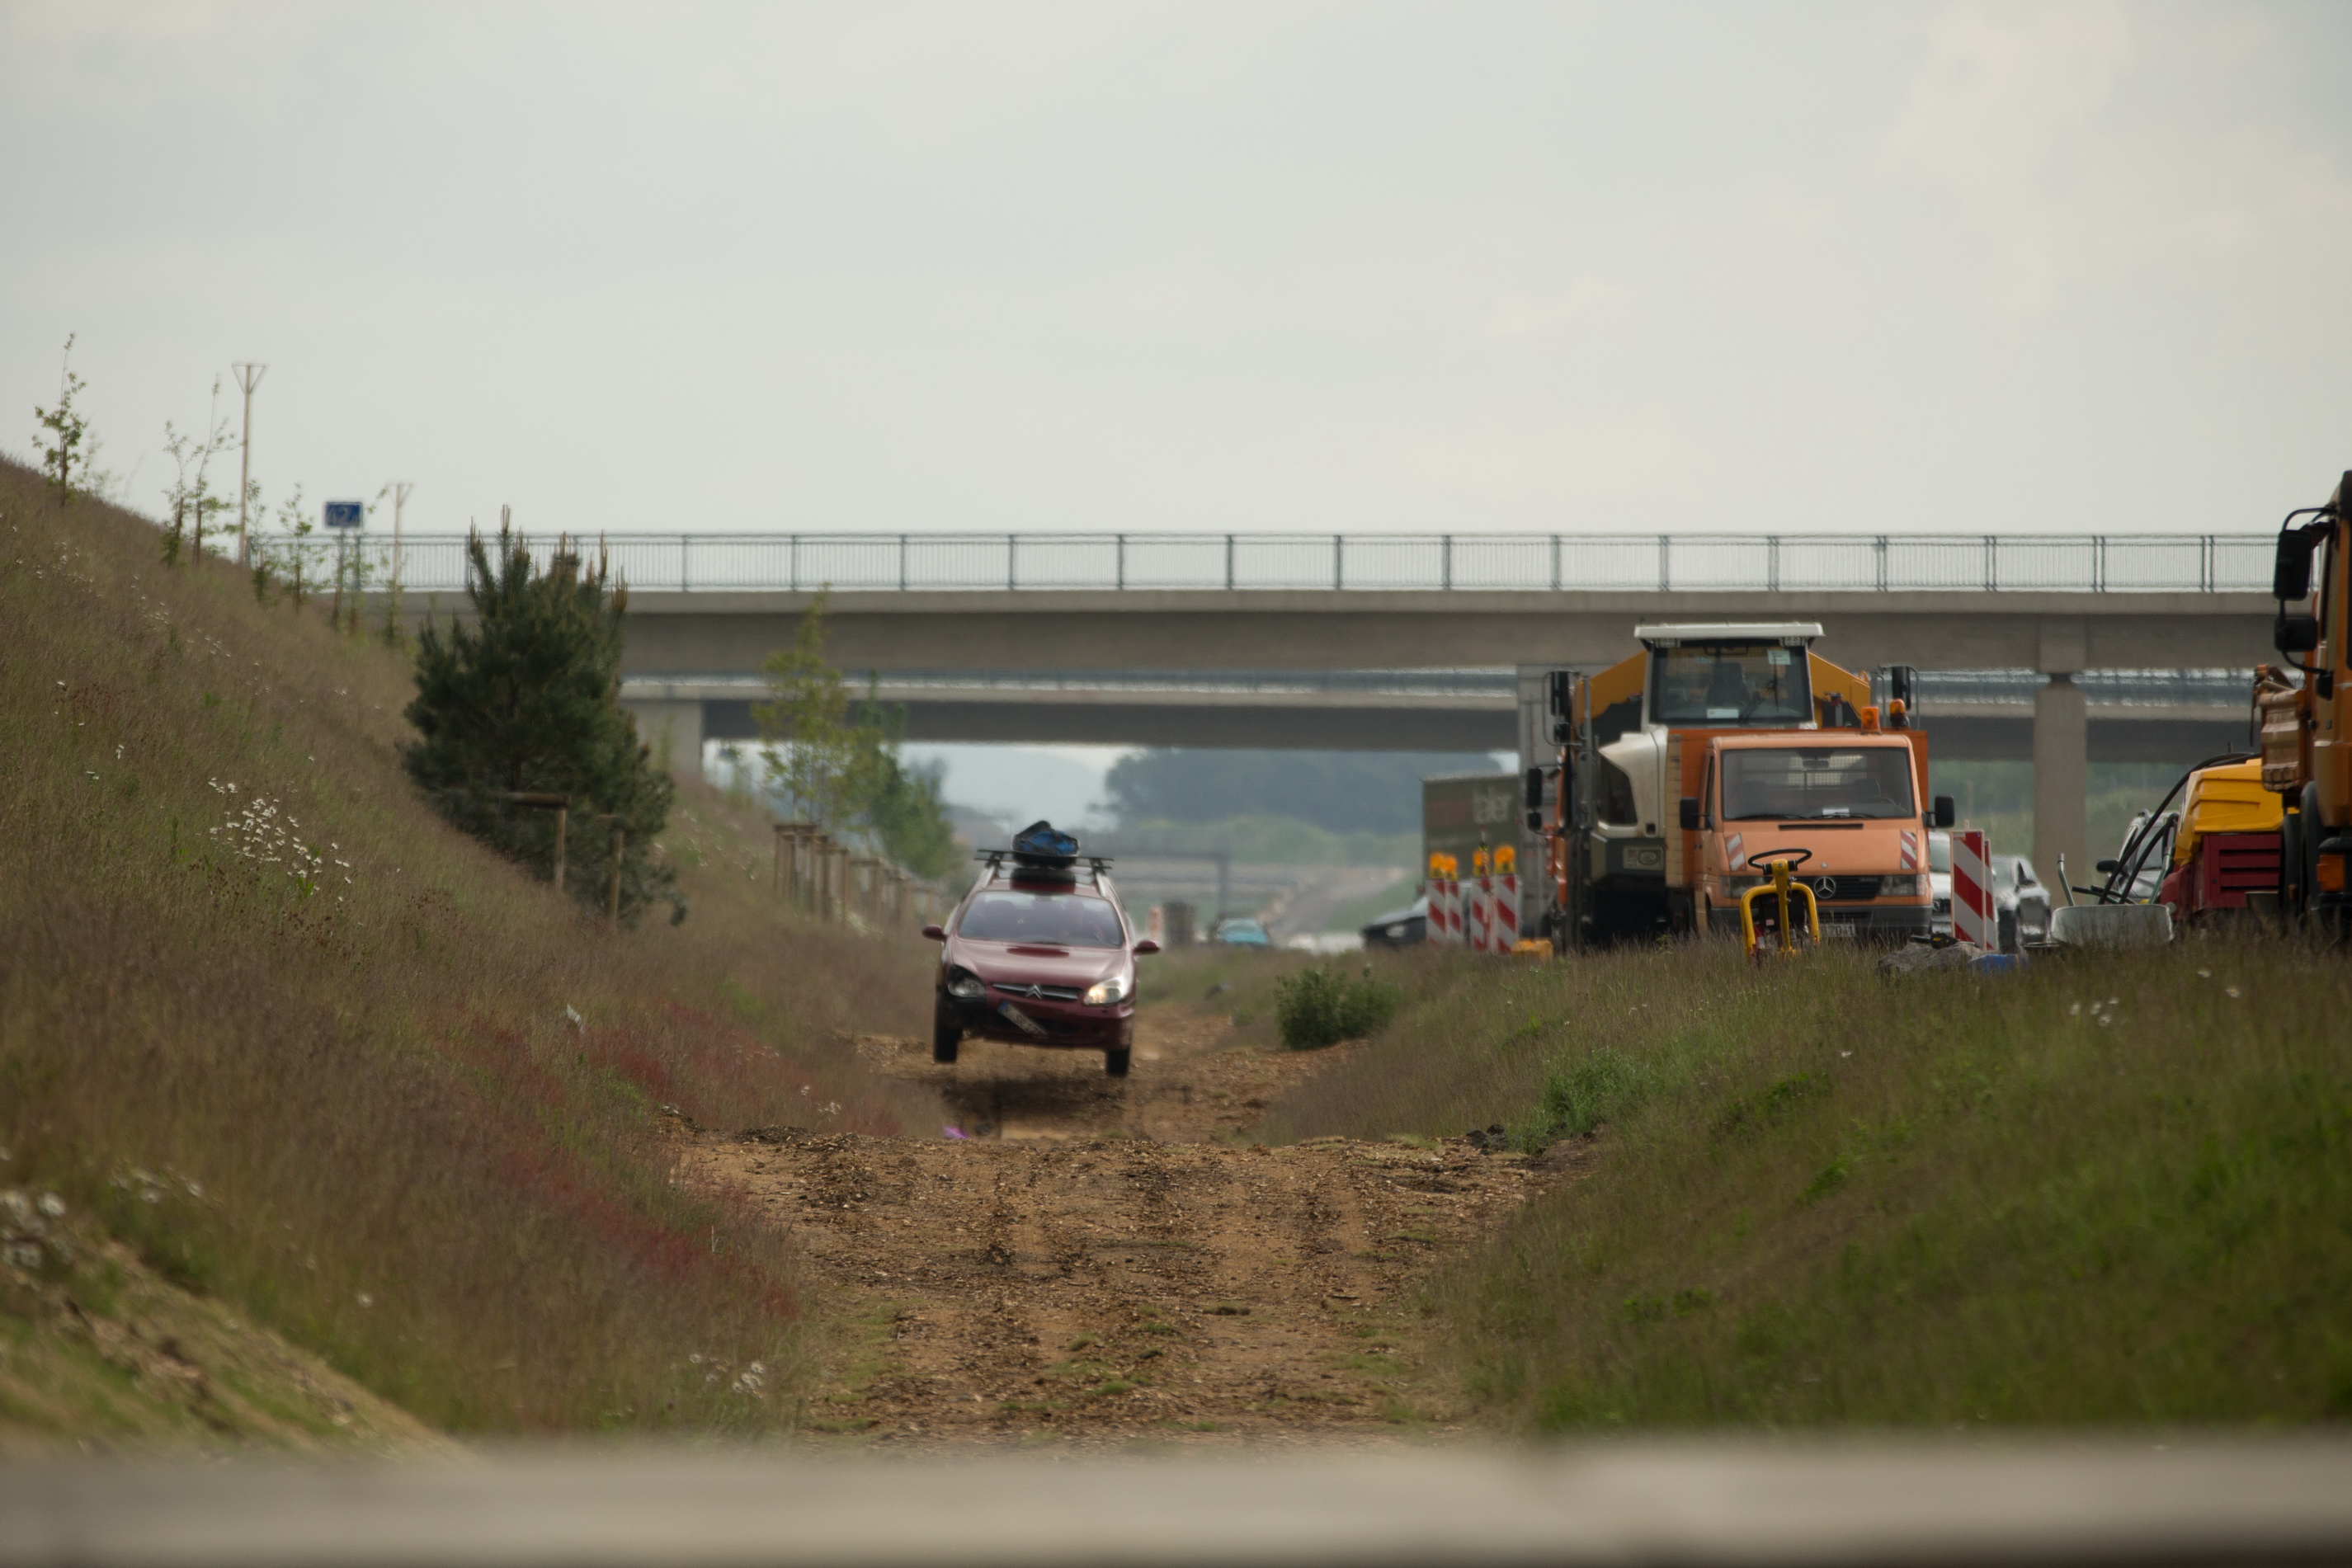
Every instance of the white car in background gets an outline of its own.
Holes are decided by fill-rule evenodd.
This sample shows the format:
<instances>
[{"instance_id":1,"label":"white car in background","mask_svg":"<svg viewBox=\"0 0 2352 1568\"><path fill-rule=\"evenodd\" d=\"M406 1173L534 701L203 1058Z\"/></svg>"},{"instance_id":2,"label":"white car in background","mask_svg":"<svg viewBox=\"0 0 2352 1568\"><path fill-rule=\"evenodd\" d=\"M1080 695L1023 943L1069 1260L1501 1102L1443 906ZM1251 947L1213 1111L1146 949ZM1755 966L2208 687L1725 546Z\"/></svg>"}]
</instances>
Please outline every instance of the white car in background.
<instances>
[{"instance_id":1,"label":"white car in background","mask_svg":"<svg viewBox=\"0 0 2352 1568\"><path fill-rule=\"evenodd\" d=\"M1949 833L1934 830L1928 835L1931 896L1931 929L1934 935L1948 937L1953 934L1951 905L1951 850Z\"/></svg>"},{"instance_id":2,"label":"white car in background","mask_svg":"<svg viewBox=\"0 0 2352 1568\"><path fill-rule=\"evenodd\" d=\"M2049 940L2051 907L2049 889L2041 883L2030 860L2023 856L1995 854L1993 858L2000 951L2017 952L2023 944L2042 944Z\"/></svg>"}]
</instances>

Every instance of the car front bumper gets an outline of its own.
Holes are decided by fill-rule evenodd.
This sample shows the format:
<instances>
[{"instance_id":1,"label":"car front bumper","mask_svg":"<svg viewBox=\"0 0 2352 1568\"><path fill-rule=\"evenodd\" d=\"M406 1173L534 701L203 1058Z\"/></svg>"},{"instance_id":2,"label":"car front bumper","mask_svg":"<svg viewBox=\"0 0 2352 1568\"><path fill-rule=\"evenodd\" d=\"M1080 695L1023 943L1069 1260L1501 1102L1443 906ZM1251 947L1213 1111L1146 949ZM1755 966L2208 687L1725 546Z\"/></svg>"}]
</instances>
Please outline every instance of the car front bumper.
<instances>
[{"instance_id":1,"label":"car front bumper","mask_svg":"<svg viewBox=\"0 0 2352 1568\"><path fill-rule=\"evenodd\" d=\"M1134 1006L1132 1000L1106 1007L1091 1007L1082 1003L989 995L976 998L959 998L941 993L966 1034L1039 1047L1100 1050L1129 1047L1132 1038ZM1017 1019L1024 1018L1034 1027L1024 1029Z\"/></svg>"}]
</instances>

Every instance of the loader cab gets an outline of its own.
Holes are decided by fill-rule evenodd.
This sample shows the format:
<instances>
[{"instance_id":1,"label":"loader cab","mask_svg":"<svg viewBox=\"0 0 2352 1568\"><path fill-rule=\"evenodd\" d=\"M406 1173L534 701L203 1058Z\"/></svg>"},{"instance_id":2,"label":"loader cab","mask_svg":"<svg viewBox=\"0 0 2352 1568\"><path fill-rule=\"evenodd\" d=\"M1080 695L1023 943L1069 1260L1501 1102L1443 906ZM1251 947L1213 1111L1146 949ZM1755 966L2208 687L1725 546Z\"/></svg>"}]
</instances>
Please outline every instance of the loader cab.
<instances>
[{"instance_id":1,"label":"loader cab","mask_svg":"<svg viewBox=\"0 0 2352 1568\"><path fill-rule=\"evenodd\" d=\"M1680 780L1669 779L1671 737L1687 729L1811 727L1815 722L1812 642L1822 634L1818 622L1783 623L1654 624L1635 628L1644 653L1619 666L1630 698L1639 679L1640 721L1615 737L1599 736L1598 821L1603 835L1654 841L1643 849L1628 848L1625 870L1662 877L1668 867L1664 847Z\"/></svg>"},{"instance_id":2,"label":"loader cab","mask_svg":"<svg viewBox=\"0 0 2352 1568\"><path fill-rule=\"evenodd\" d=\"M1664 728L1790 727L1814 719L1809 648L1822 629L1815 623L1781 626L1644 627L1636 631L1650 653L1645 716L1649 726Z\"/></svg>"}]
</instances>

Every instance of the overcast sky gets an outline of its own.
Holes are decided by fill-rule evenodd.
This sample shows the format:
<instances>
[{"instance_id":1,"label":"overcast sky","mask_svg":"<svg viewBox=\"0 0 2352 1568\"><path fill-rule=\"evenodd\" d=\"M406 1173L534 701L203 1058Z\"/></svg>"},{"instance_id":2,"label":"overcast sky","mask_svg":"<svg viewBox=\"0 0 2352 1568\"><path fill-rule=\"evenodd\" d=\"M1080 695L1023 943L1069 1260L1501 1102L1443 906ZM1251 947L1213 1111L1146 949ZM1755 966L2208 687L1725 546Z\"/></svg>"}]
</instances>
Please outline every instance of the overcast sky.
<instances>
[{"instance_id":1,"label":"overcast sky","mask_svg":"<svg viewBox=\"0 0 2352 1568\"><path fill-rule=\"evenodd\" d=\"M459 528L510 501L525 524L581 529L2263 530L2352 466L2352 5L247 5L1 2L0 444L24 454L69 331L109 465L155 507L163 420L200 424L211 380L238 358L269 362L256 414L257 471L274 497L299 479L315 500L414 479L410 528Z\"/></svg>"}]
</instances>

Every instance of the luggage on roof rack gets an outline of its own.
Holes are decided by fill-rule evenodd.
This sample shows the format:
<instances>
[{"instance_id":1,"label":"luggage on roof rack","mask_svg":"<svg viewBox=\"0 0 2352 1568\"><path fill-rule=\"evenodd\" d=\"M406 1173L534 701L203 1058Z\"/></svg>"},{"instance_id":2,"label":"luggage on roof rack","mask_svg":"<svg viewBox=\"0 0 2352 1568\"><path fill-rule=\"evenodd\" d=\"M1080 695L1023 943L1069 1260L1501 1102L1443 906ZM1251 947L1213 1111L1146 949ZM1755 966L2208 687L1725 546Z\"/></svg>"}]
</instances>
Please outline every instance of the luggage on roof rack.
<instances>
[{"instance_id":1,"label":"luggage on roof rack","mask_svg":"<svg viewBox=\"0 0 2352 1568\"><path fill-rule=\"evenodd\" d=\"M1052 826L1049 821L1040 820L1016 834L1013 841L1013 858L1021 865L1052 869L1066 869L1073 865L1078 855L1079 846L1075 837Z\"/></svg>"}]
</instances>

